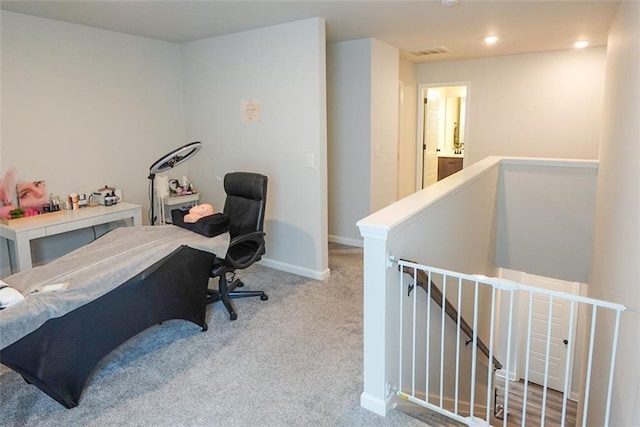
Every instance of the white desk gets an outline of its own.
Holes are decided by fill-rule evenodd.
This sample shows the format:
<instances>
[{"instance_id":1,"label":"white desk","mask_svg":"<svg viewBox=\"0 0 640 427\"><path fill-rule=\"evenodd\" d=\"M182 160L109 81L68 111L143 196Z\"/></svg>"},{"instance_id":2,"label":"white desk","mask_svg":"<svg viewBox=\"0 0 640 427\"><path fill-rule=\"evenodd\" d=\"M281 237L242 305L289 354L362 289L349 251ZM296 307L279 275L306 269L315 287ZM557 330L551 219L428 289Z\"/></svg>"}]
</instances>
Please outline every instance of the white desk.
<instances>
[{"instance_id":1,"label":"white desk","mask_svg":"<svg viewBox=\"0 0 640 427\"><path fill-rule=\"evenodd\" d=\"M44 215L9 225L0 224L0 237L13 241L18 271L24 271L32 268L31 247L31 240L107 223L131 218L134 226L142 225L141 205L123 202L110 206L85 207L78 210L63 211L59 214Z\"/></svg>"}]
</instances>

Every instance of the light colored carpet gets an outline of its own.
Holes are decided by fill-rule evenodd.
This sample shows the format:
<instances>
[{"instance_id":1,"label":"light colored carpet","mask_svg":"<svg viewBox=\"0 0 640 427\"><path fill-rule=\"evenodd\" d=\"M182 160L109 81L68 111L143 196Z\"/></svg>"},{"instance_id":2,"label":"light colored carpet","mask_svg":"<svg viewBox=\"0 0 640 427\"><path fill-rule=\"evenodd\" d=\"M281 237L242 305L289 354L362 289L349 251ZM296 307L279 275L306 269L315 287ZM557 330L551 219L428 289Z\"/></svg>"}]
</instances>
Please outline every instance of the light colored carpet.
<instances>
[{"instance_id":1,"label":"light colored carpet","mask_svg":"<svg viewBox=\"0 0 640 427\"><path fill-rule=\"evenodd\" d=\"M264 289L270 297L266 302L253 298L235 300L239 318L231 323L221 303L208 307L208 332L201 332L199 327L187 321L170 321L147 330L122 345L101 362L88 382L78 407L67 410L33 386L26 384L19 375L0 365L0 426L59 426L63 425L104 426L317 426L425 426L423 422L395 410L382 417L361 408L359 402L362 386L362 249L332 244L330 248L330 279L320 282L256 265L241 274L247 289Z\"/></svg>"}]
</instances>

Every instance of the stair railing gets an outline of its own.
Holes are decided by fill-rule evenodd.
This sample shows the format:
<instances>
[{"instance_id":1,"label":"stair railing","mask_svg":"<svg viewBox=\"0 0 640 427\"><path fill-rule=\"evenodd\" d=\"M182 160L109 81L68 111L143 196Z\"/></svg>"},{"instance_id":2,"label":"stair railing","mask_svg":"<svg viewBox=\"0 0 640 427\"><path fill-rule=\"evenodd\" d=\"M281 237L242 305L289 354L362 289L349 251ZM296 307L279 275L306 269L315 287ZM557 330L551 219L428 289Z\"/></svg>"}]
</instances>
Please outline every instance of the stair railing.
<instances>
[{"instance_id":1,"label":"stair railing","mask_svg":"<svg viewBox=\"0 0 640 427\"><path fill-rule=\"evenodd\" d=\"M534 321L543 321L547 332L536 338L544 346L543 353L536 352L537 360L542 360L543 379L539 421L545 425L550 372L554 307L561 302L568 304L569 319L574 319L574 314L581 310L591 321L582 322L586 363L583 389L576 398L582 403L581 413L576 414L584 425L593 424L608 426L611 413L615 365L621 314L625 312L640 312L615 303L521 284L502 279L459 273L399 259L400 299L399 363L398 384L391 386L399 397L420 405L467 425L490 424L493 417L497 418L495 388L491 406L493 375L502 365L492 356L497 343L506 345L506 365L504 370L507 380L511 370L514 329L514 309L516 297L525 303L518 308L522 331L523 385L520 402L512 404L523 414L527 414L530 364L534 352L532 343L534 335L532 328ZM418 303L418 293L412 290L420 286L427 294L427 300L432 299L442 308L440 331L440 374L435 373L436 384L440 386L439 395L429 383L433 365L429 359L431 338L432 328L430 324L432 304ZM573 351L570 345L563 364L557 366L564 371L561 387L562 398L560 418L563 426L568 420L567 405L571 393L570 374ZM456 323L455 360L445 358L445 313ZM474 290L473 301L473 328L461 318L462 285ZM461 331L468 335L473 343L470 370L461 374ZM602 372L609 370L609 375L597 378L598 385L592 385L595 348L602 348L611 355L609 360L598 360ZM426 318L424 355L417 352L417 318ZM503 427L507 427L510 402L509 381L505 381L501 420ZM446 299L448 277L458 279L457 308ZM476 371L476 350L481 351L494 365L487 364L486 378L481 378L482 370ZM485 345L474 330L489 322L489 346ZM573 341L578 332L577 321L570 320L565 343ZM413 304L405 310L403 302L408 294L404 275L413 277L407 288ZM490 302L485 296L479 304L479 287L491 292ZM444 368L453 365L455 378L444 375ZM496 311L496 292L501 296L502 311ZM606 328L609 332L596 339L596 328ZM443 386L445 382L454 388L444 395ZM404 330L404 320L413 320L410 329ZM470 392L468 396L459 397L461 387ZM476 399L476 385L485 395ZM424 376L417 376L419 362L424 371ZM505 323L505 331L495 327L495 323ZM442 291L438 286L438 277L442 277ZM405 363L408 368L407 377L403 371ZM479 320L479 310L483 313L484 320ZM534 318L534 298L537 305ZM495 413L489 413L492 405ZM486 380L486 389L481 383ZM406 358L404 344L408 350Z\"/></svg>"},{"instance_id":2,"label":"stair railing","mask_svg":"<svg viewBox=\"0 0 640 427\"><path fill-rule=\"evenodd\" d=\"M445 311L448 317L457 323L460 318L460 329L466 334L469 339L466 343L467 345L473 341L474 336L474 332L472 328L464 318L458 315L458 311L454 305L450 302L448 298L444 298L443 294L436 284L429 280L428 275L422 270L417 270L417 278L416 282L419 287L423 289L426 293L431 295L431 299L435 302L442 308L444 299ZM476 339L478 349L489 359L491 356L494 370L500 370L503 366L499 360L494 356L490 354L489 349L478 335ZM402 271L413 278L413 273L414 269L406 266L404 266ZM431 292L429 292L427 283L429 283L431 288ZM409 287L409 295L413 288Z\"/></svg>"}]
</instances>

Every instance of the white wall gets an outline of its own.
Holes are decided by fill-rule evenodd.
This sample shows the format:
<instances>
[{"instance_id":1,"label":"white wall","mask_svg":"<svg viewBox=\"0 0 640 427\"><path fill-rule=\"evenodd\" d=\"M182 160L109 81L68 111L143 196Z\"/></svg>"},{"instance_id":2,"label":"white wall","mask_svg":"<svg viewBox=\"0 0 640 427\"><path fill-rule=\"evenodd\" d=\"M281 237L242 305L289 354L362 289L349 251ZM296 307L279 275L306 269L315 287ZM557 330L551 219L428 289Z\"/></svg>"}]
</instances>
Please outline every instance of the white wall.
<instances>
[{"instance_id":1,"label":"white wall","mask_svg":"<svg viewBox=\"0 0 640 427\"><path fill-rule=\"evenodd\" d=\"M188 140L201 140L205 146L189 163L189 176L201 189L201 201L212 202L217 209L222 210L225 195L220 178L231 171L251 171L263 173L269 177L265 230L267 234L267 251L264 264L299 274L320 279L328 275L327 231L326 110L325 41L324 20L316 18L187 43L182 46L184 68L187 128ZM241 122L241 104L242 100L258 100L261 105L261 120L257 122ZM313 167L306 167L307 156L313 156Z\"/></svg>"},{"instance_id":2,"label":"white wall","mask_svg":"<svg viewBox=\"0 0 640 427\"><path fill-rule=\"evenodd\" d=\"M399 98L398 84L399 80L399 49L372 38L371 51L371 137L371 184L370 182L371 200L370 212L374 212L397 201L398 165L397 161L398 143L398 120Z\"/></svg>"},{"instance_id":3,"label":"white wall","mask_svg":"<svg viewBox=\"0 0 640 427\"><path fill-rule=\"evenodd\" d=\"M384 416L391 405L385 387L387 383L398 384L399 300L398 287L400 283L397 264L388 265L389 255L451 270L472 274L494 275L495 233L495 211L500 158L487 158L465 169L446 180L438 182L372 214L358 222L364 241L364 390L361 396L361 406ZM468 212L476 214L469 217Z\"/></svg>"},{"instance_id":4,"label":"white wall","mask_svg":"<svg viewBox=\"0 0 640 427\"><path fill-rule=\"evenodd\" d=\"M418 82L426 84L467 81L471 83L468 95L468 132L465 143L465 166L491 155L511 156L597 159L600 127L605 57L605 48L590 48L584 50L529 54L436 63L420 64L416 66Z\"/></svg>"},{"instance_id":5,"label":"white wall","mask_svg":"<svg viewBox=\"0 0 640 427\"><path fill-rule=\"evenodd\" d=\"M497 233L496 266L573 282L588 282L590 266L596 192L597 161L572 162L528 160L523 164L516 160L507 160L502 162L499 186L499 197L497 207Z\"/></svg>"},{"instance_id":6,"label":"white wall","mask_svg":"<svg viewBox=\"0 0 640 427\"><path fill-rule=\"evenodd\" d=\"M631 307L640 307L640 192L640 2L621 2L609 34L608 45L603 125L595 223L593 257L589 291L590 296L607 299ZM622 313L610 425L615 426L637 425L640 415L640 372L637 359L640 349L640 316L637 312ZM604 346L596 347L592 391L607 390L605 381L608 377L608 356ZM589 425L602 424L603 408L593 408L589 414ZM611 328L598 334L597 338L605 341L611 337ZM607 326L613 326L610 318Z\"/></svg>"},{"instance_id":7,"label":"white wall","mask_svg":"<svg viewBox=\"0 0 640 427\"><path fill-rule=\"evenodd\" d=\"M152 162L170 150L185 143L184 111L180 49L179 45L47 19L2 11L1 42L2 52L2 139L0 168L16 167L19 180L45 179L49 192L63 196L73 191L88 193L107 184L122 188L125 200L148 206L148 170Z\"/></svg>"},{"instance_id":8,"label":"white wall","mask_svg":"<svg viewBox=\"0 0 640 427\"><path fill-rule=\"evenodd\" d=\"M398 200L416 191L416 162L417 114L417 104L418 92L415 68L415 64L401 58L399 71L401 84L402 96L399 112L400 116L399 121L398 174Z\"/></svg>"},{"instance_id":9,"label":"white wall","mask_svg":"<svg viewBox=\"0 0 640 427\"><path fill-rule=\"evenodd\" d=\"M497 267L514 268L499 263L497 258L517 254L516 259L508 259L518 269L561 279L579 276L589 269L592 224L597 173L596 162L529 159L511 159L492 156L473 164L447 179L436 183L362 219L358 223L364 238L364 392L361 397L362 406L378 413L385 413L389 406L384 387L385 383L397 384L399 312L399 278L397 265L389 262L389 256L462 273L497 276ZM489 309L479 312L478 334L487 344ZM469 320L471 306L463 296L462 316ZM489 292L480 293L480 306L490 301ZM637 337L629 340L637 344Z\"/></svg>"},{"instance_id":10,"label":"white wall","mask_svg":"<svg viewBox=\"0 0 640 427\"><path fill-rule=\"evenodd\" d=\"M21 180L45 179L50 192L63 195L73 192L90 192L106 184L122 187L125 199L148 207L148 167L164 154L190 141L201 140L205 147L192 159L167 173L173 177L188 175L202 193L201 199L221 209L225 195L219 178L229 171L244 170L263 172L270 177L266 225L268 236L266 265L321 279L328 274L327 230L326 114L325 37L323 20L314 19L180 45L2 11L2 130L0 164L3 170L14 165ZM240 122L240 101L254 98L262 102L262 121L256 124ZM78 246L87 242L83 237L69 236ZM57 255L64 242L56 241L52 246ZM305 167L308 155L313 158L313 168Z\"/></svg>"},{"instance_id":11,"label":"white wall","mask_svg":"<svg viewBox=\"0 0 640 427\"><path fill-rule=\"evenodd\" d=\"M327 79L328 85L329 143L329 193L330 197L329 234L331 240L352 245L361 246L361 239L355 223L362 217L395 201L397 197L397 163L399 54L397 48L374 39L361 39L329 44L327 49L328 55L328 68Z\"/></svg>"},{"instance_id":12,"label":"white wall","mask_svg":"<svg viewBox=\"0 0 640 427\"><path fill-rule=\"evenodd\" d=\"M0 171L15 167L20 181L45 179L49 193L65 196L71 192L88 193L106 184L121 187L125 200L143 205L146 218L149 165L162 155L185 142L183 89L179 45L47 19L1 11L1 74L2 80L0 158ZM36 242L33 255L35 263L44 262L78 247L95 238L92 231L84 230ZM9 275L6 245L1 245L2 276Z\"/></svg>"},{"instance_id":13,"label":"white wall","mask_svg":"<svg viewBox=\"0 0 640 427\"><path fill-rule=\"evenodd\" d=\"M509 378L513 380L524 379L526 372L525 366L526 342L528 316L528 293L516 291L513 306L511 327L513 335L511 344ZM575 311L576 321L573 332L573 345L572 350L573 361L571 369L570 398L576 401L580 400L580 390L584 368L581 353L586 342L590 323L588 313L590 307L586 304L576 304ZM521 284L536 286L537 280L551 281L563 287L562 292L586 296L588 284L550 279L546 277L532 275L524 272L500 268L498 277ZM497 359L504 363L507 359L507 341L509 326L509 299L500 293L498 299L498 320L495 338L499 344L496 354ZM504 367L500 374L503 378L506 372Z\"/></svg>"}]
</instances>

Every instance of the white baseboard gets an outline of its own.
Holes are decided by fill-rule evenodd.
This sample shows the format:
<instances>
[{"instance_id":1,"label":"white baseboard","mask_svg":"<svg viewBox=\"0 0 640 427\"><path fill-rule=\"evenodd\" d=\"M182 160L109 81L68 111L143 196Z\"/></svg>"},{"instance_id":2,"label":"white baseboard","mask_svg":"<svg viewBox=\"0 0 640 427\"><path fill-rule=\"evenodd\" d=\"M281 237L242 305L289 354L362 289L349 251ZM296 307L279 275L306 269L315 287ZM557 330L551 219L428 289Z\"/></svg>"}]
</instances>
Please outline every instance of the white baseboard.
<instances>
[{"instance_id":1,"label":"white baseboard","mask_svg":"<svg viewBox=\"0 0 640 427\"><path fill-rule=\"evenodd\" d=\"M385 400L377 398L370 394L363 392L360 398L360 404L362 408L366 409L375 413L383 417L385 417L387 413L393 406L394 401L390 399Z\"/></svg>"},{"instance_id":2,"label":"white baseboard","mask_svg":"<svg viewBox=\"0 0 640 427\"><path fill-rule=\"evenodd\" d=\"M363 239L356 239L337 236L333 235L329 235L328 237L328 241L330 242L342 244L355 247L359 247L362 248L363 246Z\"/></svg>"},{"instance_id":3,"label":"white baseboard","mask_svg":"<svg viewBox=\"0 0 640 427\"><path fill-rule=\"evenodd\" d=\"M258 264L278 270L298 275L316 280L320 280L325 281L330 275L330 269L326 269L323 271L313 270L290 264L277 261L267 258L263 258Z\"/></svg>"}]
</instances>

